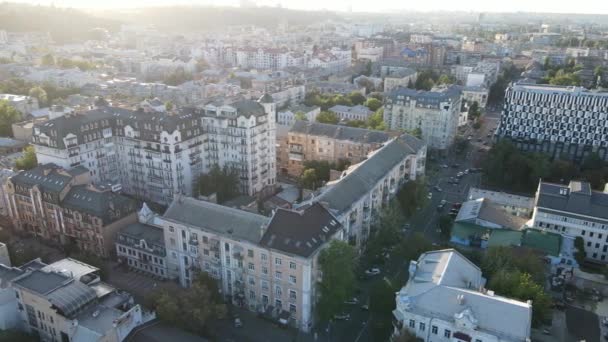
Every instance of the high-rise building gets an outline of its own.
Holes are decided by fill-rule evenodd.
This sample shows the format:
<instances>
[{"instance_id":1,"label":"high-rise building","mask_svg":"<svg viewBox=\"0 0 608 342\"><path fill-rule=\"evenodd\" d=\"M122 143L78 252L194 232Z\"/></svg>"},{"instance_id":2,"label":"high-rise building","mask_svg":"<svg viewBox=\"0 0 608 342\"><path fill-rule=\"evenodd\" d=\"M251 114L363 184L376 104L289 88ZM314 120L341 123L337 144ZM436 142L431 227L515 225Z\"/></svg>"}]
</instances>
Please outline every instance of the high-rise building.
<instances>
[{"instance_id":1,"label":"high-rise building","mask_svg":"<svg viewBox=\"0 0 608 342\"><path fill-rule=\"evenodd\" d=\"M496 134L499 139L512 139L517 146L524 150L547 153L555 157L566 157L578 160L590 152L595 151L604 159L608 159L608 92L601 92L589 91L581 87L570 87L543 85L513 84L506 90L503 111Z\"/></svg>"},{"instance_id":2,"label":"high-rise building","mask_svg":"<svg viewBox=\"0 0 608 342\"><path fill-rule=\"evenodd\" d=\"M82 165L88 169L94 183L107 183L139 198L166 204L170 203L175 194L191 195L200 174L208 172L214 165L231 167L238 171L240 180L240 189L243 194L255 195L274 185L276 176L275 155L275 117L276 107L270 95L265 95L258 102L250 100L240 100L228 103L209 103L203 108L181 108L175 113L149 112L104 106L79 114L64 116L34 126L33 142L39 163L53 163L67 169Z\"/></svg>"},{"instance_id":3,"label":"high-rise building","mask_svg":"<svg viewBox=\"0 0 608 342\"><path fill-rule=\"evenodd\" d=\"M461 103L461 90L455 86L441 88L435 88L430 91L422 91L399 87L387 95L384 108L384 120L388 129L393 130L404 130L410 132L420 130L422 138L430 148L445 150L452 144L455 138L458 126Z\"/></svg>"}]
</instances>

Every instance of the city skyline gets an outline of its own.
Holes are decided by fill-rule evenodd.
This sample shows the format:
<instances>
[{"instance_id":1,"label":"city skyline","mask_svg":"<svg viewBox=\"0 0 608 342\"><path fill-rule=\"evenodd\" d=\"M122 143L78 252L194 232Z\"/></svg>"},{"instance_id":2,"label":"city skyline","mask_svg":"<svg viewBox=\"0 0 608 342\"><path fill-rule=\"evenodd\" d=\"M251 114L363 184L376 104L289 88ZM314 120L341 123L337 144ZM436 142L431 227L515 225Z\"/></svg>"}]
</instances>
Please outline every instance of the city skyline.
<instances>
[{"instance_id":1,"label":"city skyline","mask_svg":"<svg viewBox=\"0 0 608 342\"><path fill-rule=\"evenodd\" d=\"M334 1L329 3L321 0L181 0L174 1L168 0L130 0L126 1L112 0L89 0L85 1L73 0L16 0L13 2L37 5L53 5L59 7L88 8L95 9L114 9L161 6L185 5L204 6L230 6L237 7L242 5L280 7L299 10L322 10L384 13L398 11L421 11L425 12L438 11L483 12L493 12L497 13L506 12L555 13L565 14L569 13L578 14L608 14L608 3L600 3L590 0L580 0L574 8L570 3L554 2L547 0L542 0L531 2L523 0L515 0L508 3L504 2L475 0L466 0L455 2L444 0L433 0L408 4L395 0L384 0L372 2L361 0L346 0Z\"/></svg>"}]
</instances>

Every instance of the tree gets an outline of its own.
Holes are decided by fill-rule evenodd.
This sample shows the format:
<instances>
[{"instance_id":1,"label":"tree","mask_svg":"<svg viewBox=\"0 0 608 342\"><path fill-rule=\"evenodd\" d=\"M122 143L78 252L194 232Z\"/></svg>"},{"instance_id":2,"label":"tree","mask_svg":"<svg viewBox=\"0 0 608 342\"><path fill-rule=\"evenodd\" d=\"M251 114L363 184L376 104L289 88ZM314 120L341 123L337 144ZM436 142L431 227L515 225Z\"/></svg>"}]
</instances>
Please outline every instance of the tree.
<instances>
[{"instance_id":1,"label":"tree","mask_svg":"<svg viewBox=\"0 0 608 342\"><path fill-rule=\"evenodd\" d=\"M165 103L165 107L166 111L169 111L173 110L174 106L173 102L169 101L168 101L166 102Z\"/></svg>"},{"instance_id":2,"label":"tree","mask_svg":"<svg viewBox=\"0 0 608 342\"><path fill-rule=\"evenodd\" d=\"M541 325L550 317L552 301L550 297L543 291L543 286L535 282L532 278L530 274L517 271L502 269L495 274L491 279L489 283L489 288L494 290L498 294L507 297L515 298L523 301L532 300L532 324L535 328Z\"/></svg>"},{"instance_id":3,"label":"tree","mask_svg":"<svg viewBox=\"0 0 608 342\"><path fill-rule=\"evenodd\" d=\"M354 91L348 95L348 98L353 105L361 105L365 103L366 102L366 98L364 95L357 91Z\"/></svg>"},{"instance_id":4,"label":"tree","mask_svg":"<svg viewBox=\"0 0 608 342\"><path fill-rule=\"evenodd\" d=\"M346 125L350 127L366 128L367 126L367 122L362 120L350 120L346 122Z\"/></svg>"},{"instance_id":5,"label":"tree","mask_svg":"<svg viewBox=\"0 0 608 342\"><path fill-rule=\"evenodd\" d=\"M410 332L406 329L402 329L399 334L399 335L395 336L391 341L394 342L423 342L424 340L418 337Z\"/></svg>"},{"instance_id":6,"label":"tree","mask_svg":"<svg viewBox=\"0 0 608 342\"><path fill-rule=\"evenodd\" d=\"M425 237L423 233L417 232L412 234L406 239L402 239L397 246L396 250L395 250L398 255L407 262L411 260L417 260L421 254L441 247L437 246L438 247L433 246L432 242Z\"/></svg>"},{"instance_id":7,"label":"tree","mask_svg":"<svg viewBox=\"0 0 608 342\"><path fill-rule=\"evenodd\" d=\"M53 55L51 54L47 54L43 56L41 60L41 65L44 66L54 66L55 64L55 59Z\"/></svg>"},{"instance_id":8,"label":"tree","mask_svg":"<svg viewBox=\"0 0 608 342\"><path fill-rule=\"evenodd\" d=\"M410 134L417 138L422 139L422 131L420 127L417 127L410 131L409 134Z\"/></svg>"},{"instance_id":9,"label":"tree","mask_svg":"<svg viewBox=\"0 0 608 342\"><path fill-rule=\"evenodd\" d=\"M25 148L22 156L16 160L15 165L15 166L17 170L28 170L33 168L38 165L35 150L33 146L29 146Z\"/></svg>"},{"instance_id":10,"label":"tree","mask_svg":"<svg viewBox=\"0 0 608 342\"><path fill-rule=\"evenodd\" d=\"M318 184L318 176L315 169L309 168L308 169L304 169L301 176L300 177L300 186L307 189L316 190L319 185L320 187L320 184Z\"/></svg>"},{"instance_id":11,"label":"tree","mask_svg":"<svg viewBox=\"0 0 608 342\"><path fill-rule=\"evenodd\" d=\"M199 334L204 332L210 319L215 318L222 318L226 316L227 312L226 305L222 303L217 282L206 273L195 273L191 287L177 292L170 292L166 290L162 290L156 294L149 300L156 312L159 319L168 323ZM188 317L188 319L183 319L183 317Z\"/></svg>"},{"instance_id":12,"label":"tree","mask_svg":"<svg viewBox=\"0 0 608 342\"><path fill-rule=\"evenodd\" d=\"M407 88L412 89L414 89L415 88L414 83L413 84L411 77L408 81L407 86Z\"/></svg>"},{"instance_id":13,"label":"tree","mask_svg":"<svg viewBox=\"0 0 608 342\"><path fill-rule=\"evenodd\" d=\"M582 237L581 236L577 236L574 242L574 246L576 250L574 254L575 259L579 265L582 265L586 257L584 241Z\"/></svg>"},{"instance_id":14,"label":"tree","mask_svg":"<svg viewBox=\"0 0 608 342\"><path fill-rule=\"evenodd\" d=\"M414 181L410 181L404 184L398 191L396 195L405 217L410 217L415 212L418 207L424 206L427 196L425 183L424 179L419 178Z\"/></svg>"},{"instance_id":15,"label":"tree","mask_svg":"<svg viewBox=\"0 0 608 342\"><path fill-rule=\"evenodd\" d=\"M200 176L198 182L198 193L207 196L216 193L218 202L222 203L235 197L239 194L238 186L239 184L239 178L237 169L226 167L220 169L219 165L215 164L208 173Z\"/></svg>"},{"instance_id":16,"label":"tree","mask_svg":"<svg viewBox=\"0 0 608 342\"><path fill-rule=\"evenodd\" d=\"M29 90L28 95L37 99L38 102L41 107L47 104L47 100L48 100L46 91L41 87L39 86L35 86Z\"/></svg>"},{"instance_id":17,"label":"tree","mask_svg":"<svg viewBox=\"0 0 608 342\"><path fill-rule=\"evenodd\" d=\"M357 253L354 248L345 242L337 240L332 240L328 247L321 251L319 258L319 263L322 274L322 279L319 284L320 298L317 306L318 316L321 321L327 321L340 311L343 306L345 301L351 297L354 291L355 277L354 267Z\"/></svg>"},{"instance_id":18,"label":"tree","mask_svg":"<svg viewBox=\"0 0 608 342\"><path fill-rule=\"evenodd\" d=\"M368 128L378 130L385 130L386 126L384 122L383 113L384 115L384 109L380 107L377 111L368 118Z\"/></svg>"},{"instance_id":19,"label":"tree","mask_svg":"<svg viewBox=\"0 0 608 342\"><path fill-rule=\"evenodd\" d=\"M380 101L383 101L384 98L383 93L379 92L373 92L369 94L370 99L371 98L374 98Z\"/></svg>"},{"instance_id":20,"label":"tree","mask_svg":"<svg viewBox=\"0 0 608 342\"><path fill-rule=\"evenodd\" d=\"M382 102L379 100L375 98L370 98L365 102L365 106L367 106L370 110L375 112L376 111L382 106Z\"/></svg>"},{"instance_id":21,"label":"tree","mask_svg":"<svg viewBox=\"0 0 608 342\"><path fill-rule=\"evenodd\" d=\"M453 223L453 219L448 215L442 215L439 219L440 237L445 241L449 240L451 237L451 232Z\"/></svg>"},{"instance_id":22,"label":"tree","mask_svg":"<svg viewBox=\"0 0 608 342\"><path fill-rule=\"evenodd\" d=\"M321 111L317 116L316 121L322 123L332 124L336 124L340 121L338 117L335 113L327 111Z\"/></svg>"},{"instance_id":23,"label":"tree","mask_svg":"<svg viewBox=\"0 0 608 342\"><path fill-rule=\"evenodd\" d=\"M379 261L376 259L382 259L382 251L384 248L393 246L398 244L401 238L401 229L405 221L401 208L398 201L392 200L387 207L382 208L378 216L378 221L374 224L375 232L368 241L366 248L366 255L375 261Z\"/></svg>"},{"instance_id":24,"label":"tree","mask_svg":"<svg viewBox=\"0 0 608 342\"><path fill-rule=\"evenodd\" d=\"M476 101L474 101L470 106L468 112L468 116L470 120L478 118L481 114L479 107L479 103Z\"/></svg>"},{"instance_id":25,"label":"tree","mask_svg":"<svg viewBox=\"0 0 608 342\"><path fill-rule=\"evenodd\" d=\"M444 74L442 74L438 79L437 83L440 84L452 84L456 83L456 81L455 77L450 75Z\"/></svg>"},{"instance_id":26,"label":"tree","mask_svg":"<svg viewBox=\"0 0 608 342\"><path fill-rule=\"evenodd\" d=\"M306 121L308 121L308 117L306 116L304 112L300 111L299 111L295 113L295 120Z\"/></svg>"},{"instance_id":27,"label":"tree","mask_svg":"<svg viewBox=\"0 0 608 342\"><path fill-rule=\"evenodd\" d=\"M13 135L12 130L12 124L17 122L21 120L21 113L11 106L9 102L5 100L0 100L0 136L4 136L4 137Z\"/></svg>"}]
</instances>

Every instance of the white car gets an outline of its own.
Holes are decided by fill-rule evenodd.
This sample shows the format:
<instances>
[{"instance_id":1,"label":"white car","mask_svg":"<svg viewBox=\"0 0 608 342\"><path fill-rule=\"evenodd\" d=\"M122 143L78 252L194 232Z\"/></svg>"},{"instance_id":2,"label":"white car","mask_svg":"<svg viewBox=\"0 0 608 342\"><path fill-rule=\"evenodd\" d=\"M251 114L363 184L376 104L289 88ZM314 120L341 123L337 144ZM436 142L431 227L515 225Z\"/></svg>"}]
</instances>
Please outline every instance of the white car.
<instances>
[{"instance_id":1,"label":"white car","mask_svg":"<svg viewBox=\"0 0 608 342\"><path fill-rule=\"evenodd\" d=\"M354 298L348 300L344 302L345 304L354 305L358 304L358 299L356 297L352 297Z\"/></svg>"},{"instance_id":2,"label":"white car","mask_svg":"<svg viewBox=\"0 0 608 342\"><path fill-rule=\"evenodd\" d=\"M427 197L429 200L432 199L432 194L430 191L427 196Z\"/></svg>"},{"instance_id":3,"label":"white car","mask_svg":"<svg viewBox=\"0 0 608 342\"><path fill-rule=\"evenodd\" d=\"M342 313L334 315L334 319L337 320L348 320L350 319L350 315L345 313Z\"/></svg>"},{"instance_id":4,"label":"white car","mask_svg":"<svg viewBox=\"0 0 608 342\"><path fill-rule=\"evenodd\" d=\"M375 275L377 275L381 273L380 269L378 268L371 268L367 270L366 269L365 274L370 276Z\"/></svg>"}]
</instances>

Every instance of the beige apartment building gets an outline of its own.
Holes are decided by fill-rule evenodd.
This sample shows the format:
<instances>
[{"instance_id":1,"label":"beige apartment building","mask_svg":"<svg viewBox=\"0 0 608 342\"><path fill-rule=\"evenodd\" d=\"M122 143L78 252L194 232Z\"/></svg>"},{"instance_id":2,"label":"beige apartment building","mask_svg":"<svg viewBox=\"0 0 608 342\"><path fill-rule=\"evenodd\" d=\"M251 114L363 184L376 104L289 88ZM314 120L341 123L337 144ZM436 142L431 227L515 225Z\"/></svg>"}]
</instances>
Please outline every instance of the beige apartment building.
<instances>
[{"instance_id":1,"label":"beige apartment building","mask_svg":"<svg viewBox=\"0 0 608 342\"><path fill-rule=\"evenodd\" d=\"M364 160L370 152L377 149L390 139L389 134L385 132L345 126L303 121L296 121L288 133L287 140L280 140L280 150L277 154L281 173L296 177L300 176L303 170L304 162L314 160L327 161L331 163L336 163L341 160L348 160L352 165Z\"/></svg>"},{"instance_id":2,"label":"beige apartment building","mask_svg":"<svg viewBox=\"0 0 608 342\"><path fill-rule=\"evenodd\" d=\"M307 332L313 323L316 297L316 284L319 279L317 257L327 242L333 239L344 239L341 225L323 205L317 203L299 211L278 209L271 218L244 211L186 197L177 197L162 217L149 211L140 216L141 223L162 228L164 232L168 270L170 278L177 278L182 286L189 286L197 270L202 270L217 279L221 290L226 299L234 304L256 312L263 313Z\"/></svg>"},{"instance_id":3,"label":"beige apartment building","mask_svg":"<svg viewBox=\"0 0 608 342\"><path fill-rule=\"evenodd\" d=\"M114 238L119 228L136 221L136 204L134 200L113 192L109 187L94 186L90 184L90 174L88 169L80 166L67 171L53 164L43 164L30 170L22 171L9 178L4 185L8 213L14 225L18 231L49 241L60 244L75 244L80 250L102 257L108 257L114 248Z\"/></svg>"}]
</instances>

